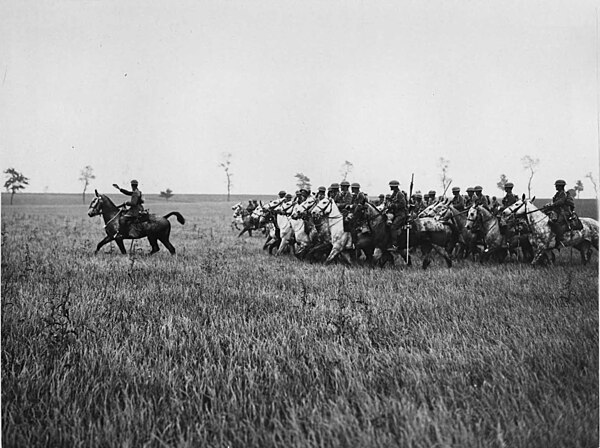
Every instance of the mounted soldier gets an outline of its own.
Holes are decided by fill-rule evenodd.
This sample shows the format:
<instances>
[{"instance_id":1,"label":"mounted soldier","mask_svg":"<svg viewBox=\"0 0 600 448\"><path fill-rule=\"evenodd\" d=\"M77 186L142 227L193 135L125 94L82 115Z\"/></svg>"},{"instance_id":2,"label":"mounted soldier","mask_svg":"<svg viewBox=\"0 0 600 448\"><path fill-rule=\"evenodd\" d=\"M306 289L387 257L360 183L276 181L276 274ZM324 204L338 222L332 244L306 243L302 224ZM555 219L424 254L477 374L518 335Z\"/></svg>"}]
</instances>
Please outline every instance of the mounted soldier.
<instances>
[{"instance_id":1,"label":"mounted soldier","mask_svg":"<svg viewBox=\"0 0 600 448\"><path fill-rule=\"evenodd\" d=\"M388 183L392 192L387 203L386 213L387 217L387 225L391 227L392 241L396 241L401 228L407 223L408 212L406 199L403 193L399 189L399 183L397 180L393 180Z\"/></svg>"},{"instance_id":2,"label":"mounted soldier","mask_svg":"<svg viewBox=\"0 0 600 448\"><path fill-rule=\"evenodd\" d=\"M460 188L458 187L453 187L452 189L453 197L450 203L456 210L460 211L464 211L465 209L465 200L461 194L460 193Z\"/></svg>"},{"instance_id":3,"label":"mounted soldier","mask_svg":"<svg viewBox=\"0 0 600 448\"><path fill-rule=\"evenodd\" d=\"M499 213L501 206L499 202L498 201L496 196L492 196L492 198L490 202L490 207L492 214L496 215Z\"/></svg>"},{"instance_id":4,"label":"mounted soldier","mask_svg":"<svg viewBox=\"0 0 600 448\"><path fill-rule=\"evenodd\" d=\"M484 207L489 211L490 210L490 206L488 198L484 195L482 193L483 188L481 186L477 186L473 188L475 193L473 200L473 205L477 206L480 205Z\"/></svg>"},{"instance_id":5,"label":"mounted soldier","mask_svg":"<svg viewBox=\"0 0 600 448\"><path fill-rule=\"evenodd\" d=\"M474 188L472 187L468 187L466 191L468 196L464 197L465 203L465 209L470 208L473 204L475 198L474 197Z\"/></svg>"},{"instance_id":6,"label":"mounted soldier","mask_svg":"<svg viewBox=\"0 0 600 448\"><path fill-rule=\"evenodd\" d=\"M413 217L417 217L426 207L423 201L423 196L421 192L417 192L413 195L414 199L414 200L410 210L410 215Z\"/></svg>"},{"instance_id":7,"label":"mounted soldier","mask_svg":"<svg viewBox=\"0 0 600 448\"><path fill-rule=\"evenodd\" d=\"M358 222L354 218L359 211L360 213L367 201L366 196L360 190L360 184L355 182L351 184L351 199L350 204L346 205L346 211L341 213L345 216L345 219L349 219L351 226L351 232L353 237L353 241L356 242L356 237L358 233L368 233L369 229L365 222Z\"/></svg>"},{"instance_id":8,"label":"mounted soldier","mask_svg":"<svg viewBox=\"0 0 600 448\"><path fill-rule=\"evenodd\" d=\"M332 183L329 188L329 192L328 196L331 198L337 203L340 192L339 190L340 186L338 183Z\"/></svg>"},{"instance_id":9,"label":"mounted soldier","mask_svg":"<svg viewBox=\"0 0 600 448\"><path fill-rule=\"evenodd\" d=\"M432 190L430 190L427 195L425 199L425 205L428 206L433 204L437 201L436 196L436 191Z\"/></svg>"},{"instance_id":10,"label":"mounted soldier","mask_svg":"<svg viewBox=\"0 0 600 448\"><path fill-rule=\"evenodd\" d=\"M514 184L510 182L508 182L504 185L504 189L506 193L505 197L502 200L502 206L499 210L499 212L501 212L506 208L510 206L518 201L518 197L514 194L513 195L512 190L514 186Z\"/></svg>"},{"instance_id":11,"label":"mounted soldier","mask_svg":"<svg viewBox=\"0 0 600 448\"><path fill-rule=\"evenodd\" d=\"M556 248L561 244L565 231L569 230L568 219L575 207L574 200L568 191L565 191L566 182L560 179L555 182L556 193L552 199L551 203L547 204L543 207L544 211L549 211L550 225L552 230L556 236Z\"/></svg>"},{"instance_id":12,"label":"mounted soldier","mask_svg":"<svg viewBox=\"0 0 600 448\"><path fill-rule=\"evenodd\" d=\"M128 236L131 225L139 221L144 211L142 193L138 188L138 181L134 179L130 183L132 191L120 188L116 183L112 185L122 193L132 198L130 200L118 206L121 207L127 206L129 207L119 218L119 230L115 238L123 238Z\"/></svg>"},{"instance_id":13,"label":"mounted soldier","mask_svg":"<svg viewBox=\"0 0 600 448\"><path fill-rule=\"evenodd\" d=\"M325 198L327 189L323 186L319 186L317 191L315 195L317 202Z\"/></svg>"},{"instance_id":14,"label":"mounted soldier","mask_svg":"<svg viewBox=\"0 0 600 448\"><path fill-rule=\"evenodd\" d=\"M283 190L281 190L278 194L279 199L284 199L286 195L286 192Z\"/></svg>"},{"instance_id":15,"label":"mounted soldier","mask_svg":"<svg viewBox=\"0 0 600 448\"><path fill-rule=\"evenodd\" d=\"M383 194L381 194L377 197L379 198L372 203L376 206L379 206L385 203L385 195Z\"/></svg>"},{"instance_id":16,"label":"mounted soldier","mask_svg":"<svg viewBox=\"0 0 600 448\"><path fill-rule=\"evenodd\" d=\"M349 190L350 184L348 181L343 181L339 183L340 187L340 191L338 197L335 201L340 211L344 210L346 205L350 204L352 200L352 195Z\"/></svg>"}]
</instances>

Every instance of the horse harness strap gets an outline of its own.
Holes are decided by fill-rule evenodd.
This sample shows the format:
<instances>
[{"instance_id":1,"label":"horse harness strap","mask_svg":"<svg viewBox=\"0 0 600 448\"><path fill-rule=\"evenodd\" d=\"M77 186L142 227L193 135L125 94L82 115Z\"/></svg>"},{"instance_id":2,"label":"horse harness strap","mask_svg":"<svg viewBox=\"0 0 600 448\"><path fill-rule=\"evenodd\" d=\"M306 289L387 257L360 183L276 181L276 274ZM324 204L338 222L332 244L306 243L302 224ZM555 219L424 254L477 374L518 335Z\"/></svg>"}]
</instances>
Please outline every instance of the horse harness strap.
<instances>
[{"instance_id":1,"label":"horse harness strap","mask_svg":"<svg viewBox=\"0 0 600 448\"><path fill-rule=\"evenodd\" d=\"M103 228L105 228L121 214L122 210L123 209L119 209L119 210L115 215L115 216L108 221L104 226Z\"/></svg>"}]
</instances>

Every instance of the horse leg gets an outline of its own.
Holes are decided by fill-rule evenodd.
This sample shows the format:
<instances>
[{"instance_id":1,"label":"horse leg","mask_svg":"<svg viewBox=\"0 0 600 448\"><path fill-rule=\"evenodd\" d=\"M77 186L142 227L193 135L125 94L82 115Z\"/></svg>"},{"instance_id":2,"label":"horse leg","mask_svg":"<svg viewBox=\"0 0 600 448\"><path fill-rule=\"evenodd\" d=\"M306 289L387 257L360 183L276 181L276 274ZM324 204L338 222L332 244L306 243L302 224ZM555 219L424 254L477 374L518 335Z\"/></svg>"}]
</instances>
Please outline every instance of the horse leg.
<instances>
[{"instance_id":1,"label":"horse leg","mask_svg":"<svg viewBox=\"0 0 600 448\"><path fill-rule=\"evenodd\" d=\"M448 268L451 268L452 266L452 261L445 250L441 249L434 245L432 245L433 248L436 252L437 253L442 256L445 260Z\"/></svg>"},{"instance_id":2,"label":"horse leg","mask_svg":"<svg viewBox=\"0 0 600 448\"><path fill-rule=\"evenodd\" d=\"M117 244L122 254L124 255L127 253L124 245L124 241L123 238L116 238L115 241Z\"/></svg>"},{"instance_id":3,"label":"horse leg","mask_svg":"<svg viewBox=\"0 0 600 448\"><path fill-rule=\"evenodd\" d=\"M150 255L151 255L159 251L160 250L158 245L157 242L157 237L155 236L149 236L147 237L152 249L151 250Z\"/></svg>"},{"instance_id":4,"label":"horse leg","mask_svg":"<svg viewBox=\"0 0 600 448\"><path fill-rule=\"evenodd\" d=\"M94 253L97 254L99 251L101 247L102 247L113 239L111 236L106 236L104 239L99 242Z\"/></svg>"},{"instance_id":5,"label":"horse leg","mask_svg":"<svg viewBox=\"0 0 600 448\"><path fill-rule=\"evenodd\" d=\"M425 270L431 264L432 260L431 254L432 246L433 245L427 244L426 245L422 245L421 248L422 254L424 258L423 259L422 268Z\"/></svg>"},{"instance_id":6,"label":"horse leg","mask_svg":"<svg viewBox=\"0 0 600 448\"><path fill-rule=\"evenodd\" d=\"M171 244L169 240L170 232L166 232L166 233L159 236L158 235L158 240L165 246L170 253L171 255L175 255L176 251L175 247ZM158 245L157 247L157 252L158 250Z\"/></svg>"}]
</instances>

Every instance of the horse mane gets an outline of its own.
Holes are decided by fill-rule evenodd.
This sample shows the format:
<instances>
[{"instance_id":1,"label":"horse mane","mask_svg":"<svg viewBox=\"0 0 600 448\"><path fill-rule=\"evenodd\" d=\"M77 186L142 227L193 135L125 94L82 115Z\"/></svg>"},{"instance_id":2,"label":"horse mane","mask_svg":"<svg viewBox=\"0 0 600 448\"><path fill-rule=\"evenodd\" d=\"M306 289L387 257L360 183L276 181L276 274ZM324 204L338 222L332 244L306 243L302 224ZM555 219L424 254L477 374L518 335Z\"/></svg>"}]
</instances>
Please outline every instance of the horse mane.
<instances>
[{"instance_id":1,"label":"horse mane","mask_svg":"<svg viewBox=\"0 0 600 448\"><path fill-rule=\"evenodd\" d=\"M102 194L100 195L103 200L104 201L105 201L112 207L116 209L118 208L114 203L109 197L110 196L104 195L106 194Z\"/></svg>"}]
</instances>

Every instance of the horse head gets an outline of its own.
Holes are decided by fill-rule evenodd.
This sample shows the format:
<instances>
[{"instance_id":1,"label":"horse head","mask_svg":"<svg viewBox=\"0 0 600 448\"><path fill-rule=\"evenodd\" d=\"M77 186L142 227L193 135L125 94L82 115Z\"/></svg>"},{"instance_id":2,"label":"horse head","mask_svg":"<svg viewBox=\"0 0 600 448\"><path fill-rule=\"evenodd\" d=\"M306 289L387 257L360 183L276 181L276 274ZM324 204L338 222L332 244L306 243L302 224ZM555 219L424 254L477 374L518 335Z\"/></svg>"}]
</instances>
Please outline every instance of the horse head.
<instances>
[{"instance_id":1,"label":"horse head","mask_svg":"<svg viewBox=\"0 0 600 448\"><path fill-rule=\"evenodd\" d=\"M474 227L479 215L479 213L478 206L473 205L473 206L469 208L466 220L465 229L470 230Z\"/></svg>"},{"instance_id":2,"label":"horse head","mask_svg":"<svg viewBox=\"0 0 600 448\"><path fill-rule=\"evenodd\" d=\"M332 198L324 198L317 202L312 209L312 215L317 218L324 217L330 215L333 209L334 204L335 204Z\"/></svg>"},{"instance_id":3,"label":"horse head","mask_svg":"<svg viewBox=\"0 0 600 448\"><path fill-rule=\"evenodd\" d=\"M102 195L100 195L95 189L95 196L91 202L89 206L88 211L87 213L89 217L93 217L102 214L102 208L103 202Z\"/></svg>"},{"instance_id":4,"label":"horse head","mask_svg":"<svg viewBox=\"0 0 600 448\"><path fill-rule=\"evenodd\" d=\"M309 210L314 206L316 202L316 198L314 196L310 196L301 203L300 203L295 206L291 215L291 219L307 219Z\"/></svg>"},{"instance_id":5,"label":"horse head","mask_svg":"<svg viewBox=\"0 0 600 448\"><path fill-rule=\"evenodd\" d=\"M116 206L109 197L103 194L99 194L95 189L95 196L91 202L87 213L89 217L95 217L93 216L104 215L106 212L109 216L113 216L119 212L119 207Z\"/></svg>"},{"instance_id":6,"label":"horse head","mask_svg":"<svg viewBox=\"0 0 600 448\"><path fill-rule=\"evenodd\" d=\"M502 211L501 216L501 223L504 224L509 221L514 220L527 214L527 201L524 195L522 199L507 207Z\"/></svg>"}]
</instances>

